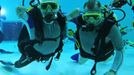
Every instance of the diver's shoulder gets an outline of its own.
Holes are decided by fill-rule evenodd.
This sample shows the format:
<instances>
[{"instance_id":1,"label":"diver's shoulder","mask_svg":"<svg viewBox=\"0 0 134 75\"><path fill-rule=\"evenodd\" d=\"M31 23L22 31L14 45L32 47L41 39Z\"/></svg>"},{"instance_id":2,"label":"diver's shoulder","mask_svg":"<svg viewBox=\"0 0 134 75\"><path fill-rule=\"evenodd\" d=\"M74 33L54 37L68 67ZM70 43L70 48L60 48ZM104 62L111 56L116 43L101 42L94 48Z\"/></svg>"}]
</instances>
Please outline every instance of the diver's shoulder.
<instances>
[{"instance_id":1,"label":"diver's shoulder","mask_svg":"<svg viewBox=\"0 0 134 75\"><path fill-rule=\"evenodd\" d=\"M29 12L35 8L33 7L28 7L27 10L27 12Z\"/></svg>"}]
</instances>

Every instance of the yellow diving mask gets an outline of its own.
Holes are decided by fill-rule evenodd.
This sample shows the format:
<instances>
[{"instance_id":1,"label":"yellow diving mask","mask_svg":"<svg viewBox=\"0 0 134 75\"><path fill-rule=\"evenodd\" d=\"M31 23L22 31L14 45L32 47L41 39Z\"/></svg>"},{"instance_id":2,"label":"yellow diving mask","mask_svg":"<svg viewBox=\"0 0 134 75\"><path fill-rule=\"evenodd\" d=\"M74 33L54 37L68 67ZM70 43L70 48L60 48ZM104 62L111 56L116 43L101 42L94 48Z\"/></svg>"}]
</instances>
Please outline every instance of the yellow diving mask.
<instances>
[{"instance_id":1,"label":"yellow diving mask","mask_svg":"<svg viewBox=\"0 0 134 75\"><path fill-rule=\"evenodd\" d=\"M91 17L95 19L96 20L100 19L102 16L102 14L100 13L92 13L86 12L88 13L84 13L82 16L82 19L85 20L87 20Z\"/></svg>"}]
</instances>

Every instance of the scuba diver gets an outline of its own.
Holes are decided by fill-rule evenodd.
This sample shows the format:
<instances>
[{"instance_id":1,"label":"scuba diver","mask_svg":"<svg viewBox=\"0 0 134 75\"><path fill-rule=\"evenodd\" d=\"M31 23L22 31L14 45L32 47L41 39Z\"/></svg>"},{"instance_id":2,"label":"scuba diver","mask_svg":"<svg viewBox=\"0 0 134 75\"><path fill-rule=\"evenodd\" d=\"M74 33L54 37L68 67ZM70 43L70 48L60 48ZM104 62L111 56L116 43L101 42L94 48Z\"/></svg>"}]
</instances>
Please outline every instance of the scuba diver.
<instances>
[{"instance_id":1,"label":"scuba diver","mask_svg":"<svg viewBox=\"0 0 134 75\"><path fill-rule=\"evenodd\" d=\"M120 32L122 36L126 35L128 32L125 30L129 27L127 26L123 27L120 27Z\"/></svg>"},{"instance_id":2,"label":"scuba diver","mask_svg":"<svg viewBox=\"0 0 134 75\"><path fill-rule=\"evenodd\" d=\"M124 5L127 4L127 0L113 0L112 5L113 7L120 8Z\"/></svg>"},{"instance_id":3,"label":"scuba diver","mask_svg":"<svg viewBox=\"0 0 134 75\"><path fill-rule=\"evenodd\" d=\"M130 46L134 48L134 42L129 40L125 40L125 43Z\"/></svg>"},{"instance_id":4,"label":"scuba diver","mask_svg":"<svg viewBox=\"0 0 134 75\"><path fill-rule=\"evenodd\" d=\"M120 28L121 35L123 36L128 34L126 33L128 33L134 30L134 21L132 21L131 27L127 26L124 26L124 27L119 24L118 23L118 27Z\"/></svg>"},{"instance_id":5,"label":"scuba diver","mask_svg":"<svg viewBox=\"0 0 134 75\"><path fill-rule=\"evenodd\" d=\"M37 61L48 61L50 60L49 64L46 66L46 70L48 70L49 69L53 59L54 55L57 54L56 58L59 59L60 55L60 54L62 51L63 44L62 40L65 38L66 34L66 19L64 15L63 15L57 0L41 0L38 5L33 5L31 4L32 7L28 10L24 7L22 6L17 7L16 10L17 15L26 22L20 33L20 35L18 41L18 46L19 50L22 55L21 55L20 59L15 62L15 67L17 68L21 68L27 65L36 60Z\"/></svg>"},{"instance_id":6,"label":"scuba diver","mask_svg":"<svg viewBox=\"0 0 134 75\"><path fill-rule=\"evenodd\" d=\"M73 22L77 25L77 30L75 34L75 37L77 41L78 41L80 46L76 46L80 51L80 53L75 54L70 58L80 64L84 64L88 59L93 59L95 63L91 71L90 70L91 75L95 75L96 71L97 62L104 61L108 59L108 58L114 54L115 54L115 58L113 62L113 64L110 70L103 74L106 75L117 75L117 73L123 61L124 42L122 39L121 34L116 24L116 20L114 16L113 17L113 13L107 12L107 17L102 11L101 4L95 0L88 0L84 5L84 9L82 12L82 14L80 10L78 10L78 9L69 14L71 16L66 18Z\"/></svg>"},{"instance_id":7,"label":"scuba diver","mask_svg":"<svg viewBox=\"0 0 134 75\"><path fill-rule=\"evenodd\" d=\"M131 6L131 8L133 11L134 13L134 0L113 0L112 5L111 3L112 7L119 8L120 8L126 4L129 4L127 5Z\"/></svg>"}]
</instances>

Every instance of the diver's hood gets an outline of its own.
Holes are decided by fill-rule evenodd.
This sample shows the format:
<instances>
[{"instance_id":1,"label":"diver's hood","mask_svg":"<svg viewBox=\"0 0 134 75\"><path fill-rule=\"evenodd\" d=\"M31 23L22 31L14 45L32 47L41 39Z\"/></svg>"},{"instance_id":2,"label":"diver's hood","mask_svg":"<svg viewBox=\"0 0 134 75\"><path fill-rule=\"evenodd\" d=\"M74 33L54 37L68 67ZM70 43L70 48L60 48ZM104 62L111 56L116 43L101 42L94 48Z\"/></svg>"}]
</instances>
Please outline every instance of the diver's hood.
<instances>
[{"instance_id":1,"label":"diver's hood","mask_svg":"<svg viewBox=\"0 0 134 75\"><path fill-rule=\"evenodd\" d=\"M84 5L84 12L101 12L101 7L100 2L94 1L90 0L92 1L87 1Z\"/></svg>"}]
</instances>

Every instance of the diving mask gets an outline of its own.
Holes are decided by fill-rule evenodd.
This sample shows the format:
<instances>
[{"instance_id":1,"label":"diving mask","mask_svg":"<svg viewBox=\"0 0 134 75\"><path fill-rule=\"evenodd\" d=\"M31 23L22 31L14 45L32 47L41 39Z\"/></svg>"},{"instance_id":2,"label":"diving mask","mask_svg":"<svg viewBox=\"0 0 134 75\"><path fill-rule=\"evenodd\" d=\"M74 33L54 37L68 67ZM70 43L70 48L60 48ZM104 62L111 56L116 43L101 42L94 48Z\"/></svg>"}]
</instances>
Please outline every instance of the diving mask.
<instances>
[{"instance_id":1,"label":"diving mask","mask_svg":"<svg viewBox=\"0 0 134 75\"><path fill-rule=\"evenodd\" d=\"M100 19L102 15L101 13L90 13L88 12L82 15L83 20L87 20L91 17L95 19L96 20Z\"/></svg>"},{"instance_id":2,"label":"diving mask","mask_svg":"<svg viewBox=\"0 0 134 75\"><path fill-rule=\"evenodd\" d=\"M59 5L57 3L53 2L47 2L45 3L41 3L41 9L47 10L49 7L53 10L55 10L59 9Z\"/></svg>"}]
</instances>

